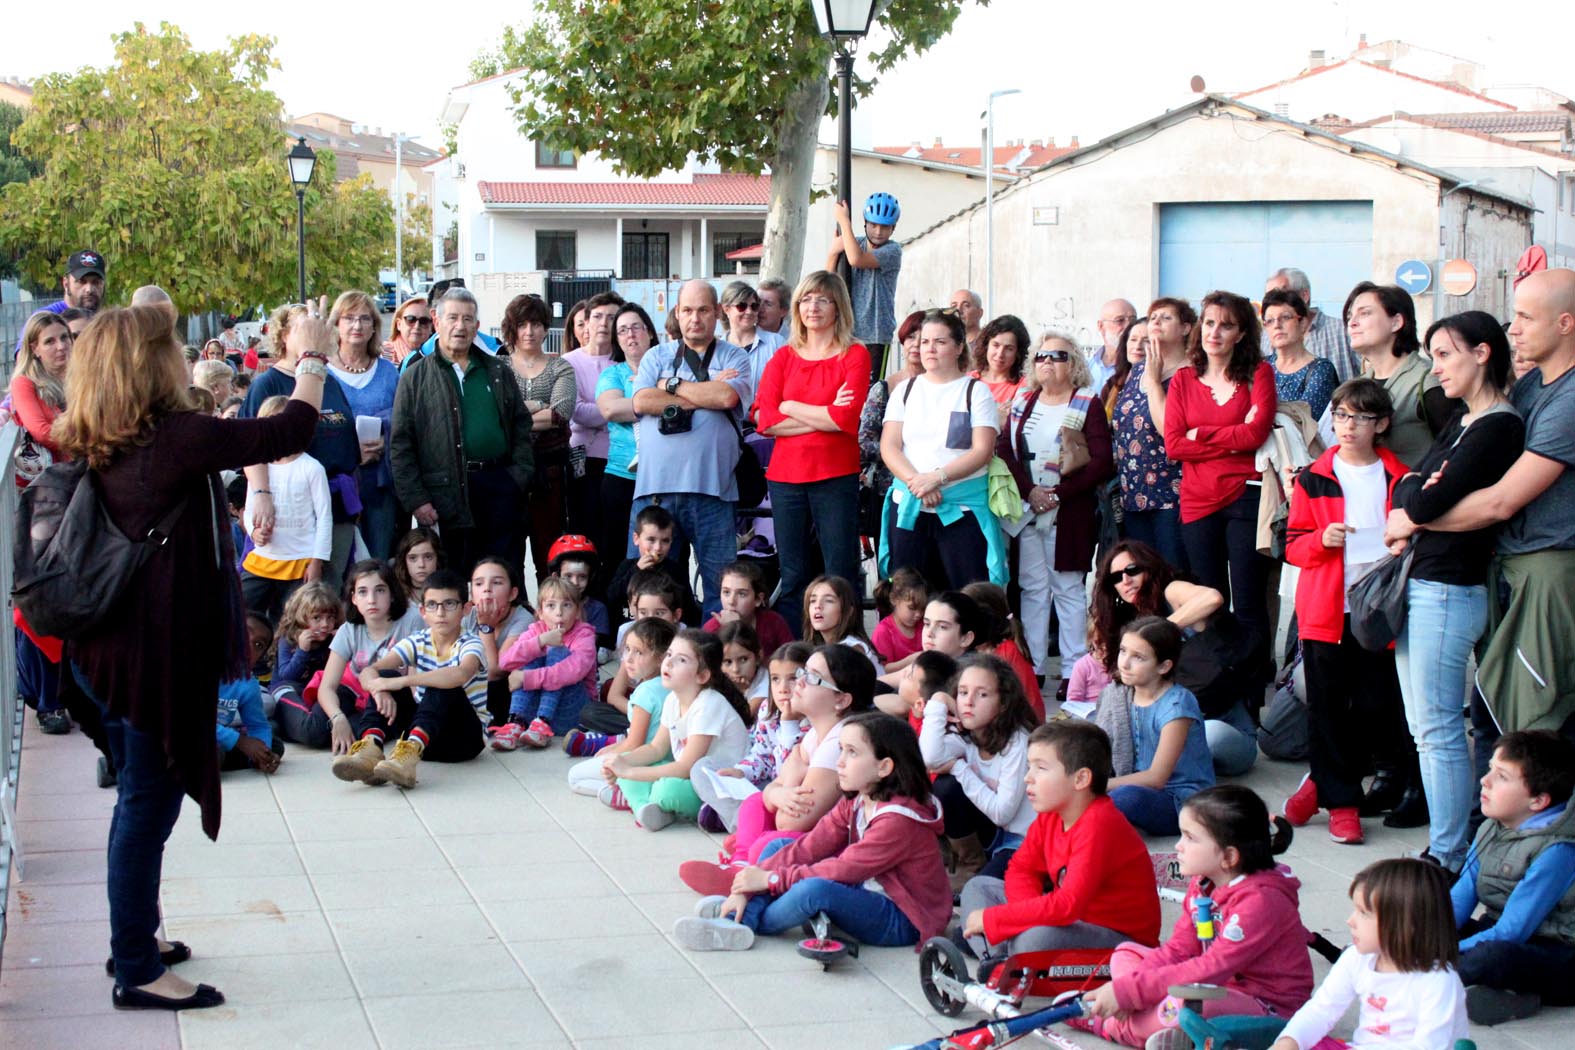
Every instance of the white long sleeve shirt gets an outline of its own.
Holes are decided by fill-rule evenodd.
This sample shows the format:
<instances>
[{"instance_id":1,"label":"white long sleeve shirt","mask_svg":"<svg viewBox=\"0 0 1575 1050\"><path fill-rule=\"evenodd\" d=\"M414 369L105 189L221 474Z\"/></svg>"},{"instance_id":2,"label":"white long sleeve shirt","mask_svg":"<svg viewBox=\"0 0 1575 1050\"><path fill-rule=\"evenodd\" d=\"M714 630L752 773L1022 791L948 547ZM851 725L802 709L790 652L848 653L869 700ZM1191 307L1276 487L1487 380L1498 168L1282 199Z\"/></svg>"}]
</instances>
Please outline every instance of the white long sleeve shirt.
<instances>
[{"instance_id":1,"label":"white long sleeve shirt","mask_svg":"<svg viewBox=\"0 0 1575 1050\"><path fill-rule=\"evenodd\" d=\"M925 706L920 737L921 753L927 766L933 768L955 761L950 770L967 798L994 824L1011 834L1024 836L1037 815L1025 795L1028 735L1023 729L1015 732L1000 752L986 759L972 740L960 734L947 732L947 705L939 696L932 696Z\"/></svg>"},{"instance_id":2,"label":"white long sleeve shirt","mask_svg":"<svg viewBox=\"0 0 1575 1050\"><path fill-rule=\"evenodd\" d=\"M1280 1035L1293 1039L1300 1050L1309 1050L1334 1028L1354 998L1360 1003L1357 1024L1350 1043L1353 1047L1381 1047L1385 1050L1452 1050L1457 1039L1469 1038L1464 988L1454 969L1391 973L1377 971L1378 955L1362 955L1351 947L1342 954L1312 998L1293 1016Z\"/></svg>"},{"instance_id":3,"label":"white long sleeve shirt","mask_svg":"<svg viewBox=\"0 0 1575 1050\"><path fill-rule=\"evenodd\" d=\"M275 527L268 542L255 548L259 557L279 561L292 561L311 558L326 561L331 558L333 517L331 494L325 471L321 464L310 455L302 454L291 462L268 464L269 484L275 510ZM242 523L249 536L253 533L252 503L249 498Z\"/></svg>"}]
</instances>

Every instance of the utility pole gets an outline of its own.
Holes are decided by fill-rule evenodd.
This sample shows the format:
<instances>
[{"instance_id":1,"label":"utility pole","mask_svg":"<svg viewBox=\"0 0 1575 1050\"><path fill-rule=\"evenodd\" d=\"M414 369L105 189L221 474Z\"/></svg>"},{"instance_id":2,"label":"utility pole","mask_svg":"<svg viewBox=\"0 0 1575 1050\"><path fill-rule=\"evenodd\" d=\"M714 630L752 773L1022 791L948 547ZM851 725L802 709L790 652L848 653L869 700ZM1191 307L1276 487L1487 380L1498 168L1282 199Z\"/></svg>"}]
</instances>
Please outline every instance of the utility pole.
<instances>
[{"instance_id":1,"label":"utility pole","mask_svg":"<svg viewBox=\"0 0 1575 1050\"><path fill-rule=\"evenodd\" d=\"M394 296L396 308L401 300L401 286L403 278L402 253L402 239L405 195L402 186L402 133L396 132L394 136L396 170L394 181L394 188L396 208L396 278Z\"/></svg>"}]
</instances>

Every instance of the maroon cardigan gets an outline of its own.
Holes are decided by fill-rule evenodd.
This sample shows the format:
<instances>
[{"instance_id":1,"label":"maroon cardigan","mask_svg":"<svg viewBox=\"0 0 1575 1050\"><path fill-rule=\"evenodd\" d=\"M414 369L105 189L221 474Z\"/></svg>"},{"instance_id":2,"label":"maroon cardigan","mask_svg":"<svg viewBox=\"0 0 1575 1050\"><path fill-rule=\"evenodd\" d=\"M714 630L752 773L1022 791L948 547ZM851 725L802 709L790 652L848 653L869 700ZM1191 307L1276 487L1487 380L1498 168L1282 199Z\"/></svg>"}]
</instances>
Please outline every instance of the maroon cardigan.
<instances>
[{"instance_id":1,"label":"maroon cardigan","mask_svg":"<svg viewBox=\"0 0 1575 1050\"><path fill-rule=\"evenodd\" d=\"M1090 404L1083 428L1090 454L1090 462L1080 469L1063 477L1054 490L1061 502L1057 516L1054 570L1058 572L1087 572L1092 564L1096 543L1096 513L1101 486L1115 474L1110 428L1101 402L1096 397ZM1005 462L1024 495L1034 486L1027 465L1028 451L1025 443L1019 440L1016 428L1009 419L998 435L996 453Z\"/></svg>"}]
</instances>

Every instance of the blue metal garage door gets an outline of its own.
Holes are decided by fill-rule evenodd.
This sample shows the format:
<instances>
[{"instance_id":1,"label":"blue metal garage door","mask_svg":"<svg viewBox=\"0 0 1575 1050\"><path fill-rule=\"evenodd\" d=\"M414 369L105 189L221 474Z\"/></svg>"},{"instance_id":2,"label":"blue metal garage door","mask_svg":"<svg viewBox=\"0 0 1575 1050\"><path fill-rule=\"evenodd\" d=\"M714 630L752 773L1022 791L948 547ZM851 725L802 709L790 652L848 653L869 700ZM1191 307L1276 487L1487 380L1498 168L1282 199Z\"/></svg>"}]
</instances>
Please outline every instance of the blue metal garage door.
<instances>
[{"instance_id":1,"label":"blue metal garage door","mask_svg":"<svg viewBox=\"0 0 1575 1050\"><path fill-rule=\"evenodd\" d=\"M1297 267L1310 275L1314 305L1339 317L1347 293L1358 282L1372 278L1372 203L1368 201L1313 202L1161 204L1159 294L1198 302L1209 290L1225 289L1260 300L1267 275L1281 267Z\"/></svg>"}]
</instances>

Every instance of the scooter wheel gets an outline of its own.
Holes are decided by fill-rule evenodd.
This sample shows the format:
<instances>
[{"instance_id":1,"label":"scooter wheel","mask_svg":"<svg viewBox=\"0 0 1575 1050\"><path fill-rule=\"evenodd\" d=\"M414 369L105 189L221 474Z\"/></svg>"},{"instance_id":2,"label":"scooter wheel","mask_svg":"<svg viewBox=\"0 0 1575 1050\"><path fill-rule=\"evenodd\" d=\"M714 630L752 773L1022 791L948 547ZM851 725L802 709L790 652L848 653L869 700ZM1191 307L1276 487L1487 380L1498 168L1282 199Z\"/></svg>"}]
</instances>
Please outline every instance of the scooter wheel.
<instances>
[{"instance_id":1,"label":"scooter wheel","mask_svg":"<svg viewBox=\"0 0 1575 1050\"><path fill-rule=\"evenodd\" d=\"M969 980L968 964L960 949L947 937L930 938L921 951L919 961L921 987L927 1000L934 1010L945 1016L954 1017L961 1013L966 1004L966 1000L953 994L950 990L943 986L943 981L966 984Z\"/></svg>"},{"instance_id":2,"label":"scooter wheel","mask_svg":"<svg viewBox=\"0 0 1575 1050\"><path fill-rule=\"evenodd\" d=\"M798 941L797 950L800 955L819 963L827 969L835 962L851 954L851 946L845 942L829 937L822 939L810 937Z\"/></svg>"}]
</instances>

